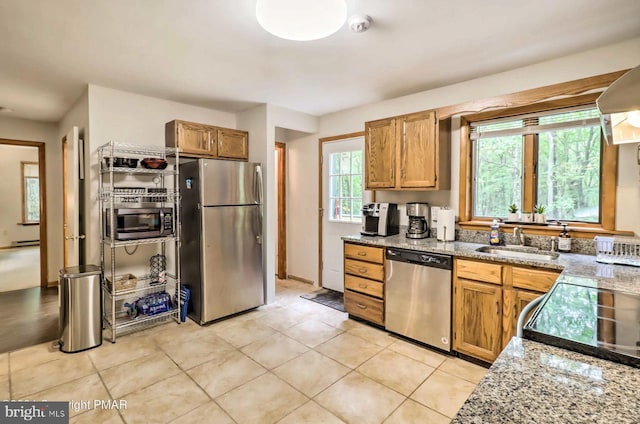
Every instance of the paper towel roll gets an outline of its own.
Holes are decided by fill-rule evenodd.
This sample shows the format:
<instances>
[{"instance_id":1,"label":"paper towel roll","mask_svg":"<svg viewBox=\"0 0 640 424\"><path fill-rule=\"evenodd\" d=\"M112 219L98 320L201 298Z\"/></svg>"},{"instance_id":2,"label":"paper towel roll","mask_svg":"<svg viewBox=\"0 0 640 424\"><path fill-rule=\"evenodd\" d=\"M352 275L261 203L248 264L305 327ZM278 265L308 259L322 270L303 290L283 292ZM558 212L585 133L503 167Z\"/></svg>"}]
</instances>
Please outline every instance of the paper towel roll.
<instances>
[{"instance_id":1,"label":"paper towel roll","mask_svg":"<svg viewBox=\"0 0 640 424\"><path fill-rule=\"evenodd\" d=\"M455 240L455 215L454 210L450 209L441 209L438 211L437 234L437 240L442 241L451 241Z\"/></svg>"}]
</instances>

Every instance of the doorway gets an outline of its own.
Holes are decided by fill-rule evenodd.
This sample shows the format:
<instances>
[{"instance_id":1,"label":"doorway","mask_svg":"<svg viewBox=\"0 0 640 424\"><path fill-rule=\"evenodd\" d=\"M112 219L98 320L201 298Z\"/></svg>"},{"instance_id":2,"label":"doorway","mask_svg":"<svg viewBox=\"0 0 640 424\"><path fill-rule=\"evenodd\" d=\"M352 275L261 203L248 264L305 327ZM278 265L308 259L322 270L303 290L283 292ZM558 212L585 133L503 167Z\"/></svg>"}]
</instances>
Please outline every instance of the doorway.
<instances>
[{"instance_id":1,"label":"doorway","mask_svg":"<svg viewBox=\"0 0 640 424\"><path fill-rule=\"evenodd\" d=\"M371 194L364 190L364 137L362 133L357 133L320 140L320 181L319 185L320 219L320 235L319 240L320 270L319 277L322 287L340 292L344 291L343 271L342 236L359 233L361 226L362 215L361 211L363 203L369 201Z\"/></svg>"},{"instance_id":2,"label":"doorway","mask_svg":"<svg viewBox=\"0 0 640 424\"><path fill-rule=\"evenodd\" d=\"M0 155L5 162L0 167L0 183L7 192L3 197L6 207L2 208L3 212L0 218L0 247L3 254L14 253L13 259L22 259L17 262L26 264L20 268L2 269L2 275L12 281L11 287L15 290L29 287L48 288L47 263L46 175L45 144L40 142L0 139L0 147L3 151ZM30 278L37 273L36 281L31 285L26 281L15 281L15 279ZM38 262L40 266L33 270L34 262ZM12 264L12 262L2 260L2 263ZM0 286L0 291L4 291Z\"/></svg>"},{"instance_id":3,"label":"doorway","mask_svg":"<svg viewBox=\"0 0 640 424\"><path fill-rule=\"evenodd\" d=\"M287 243L286 228L286 144L281 142L275 142L275 149L276 179L276 219L277 223L276 244L276 276L280 279L287 279L287 251L286 247Z\"/></svg>"},{"instance_id":4,"label":"doorway","mask_svg":"<svg viewBox=\"0 0 640 424\"><path fill-rule=\"evenodd\" d=\"M0 211L0 256L0 353L14 350L56 339L58 327L58 302L57 287L48 288L47 253L46 175L45 144L40 142L0 139L0 160L9 162L0 163L0 187L4 189L1 196L4 206Z\"/></svg>"}]
</instances>

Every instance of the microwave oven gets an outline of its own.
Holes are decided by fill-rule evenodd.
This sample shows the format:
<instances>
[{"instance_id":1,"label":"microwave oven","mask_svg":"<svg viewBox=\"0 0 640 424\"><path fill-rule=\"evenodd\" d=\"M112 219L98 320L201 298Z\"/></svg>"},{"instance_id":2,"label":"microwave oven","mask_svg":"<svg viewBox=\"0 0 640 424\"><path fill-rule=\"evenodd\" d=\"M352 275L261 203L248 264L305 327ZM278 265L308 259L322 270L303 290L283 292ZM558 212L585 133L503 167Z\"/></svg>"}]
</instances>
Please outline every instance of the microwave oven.
<instances>
[{"instance_id":1,"label":"microwave oven","mask_svg":"<svg viewBox=\"0 0 640 424\"><path fill-rule=\"evenodd\" d=\"M166 237L174 235L174 217L172 208L117 208L113 210L113 219L108 211L106 215L105 232L106 237L111 239L111 223L113 222L115 227L113 236L115 240L130 240L159 237Z\"/></svg>"}]
</instances>

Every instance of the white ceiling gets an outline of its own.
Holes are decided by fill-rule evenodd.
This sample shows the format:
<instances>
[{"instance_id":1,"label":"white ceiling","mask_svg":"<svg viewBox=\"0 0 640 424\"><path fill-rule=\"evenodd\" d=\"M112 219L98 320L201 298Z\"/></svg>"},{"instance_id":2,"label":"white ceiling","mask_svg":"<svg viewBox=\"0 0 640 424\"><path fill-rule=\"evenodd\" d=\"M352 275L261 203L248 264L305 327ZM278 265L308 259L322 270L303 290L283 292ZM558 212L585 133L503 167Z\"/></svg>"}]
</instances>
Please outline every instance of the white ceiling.
<instances>
[{"instance_id":1,"label":"white ceiling","mask_svg":"<svg viewBox=\"0 0 640 424\"><path fill-rule=\"evenodd\" d=\"M308 42L294 42L277 39L260 28L255 19L255 0L120 0L98 1L76 0L0 0L0 105L15 110L10 116L57 122L89 83L236 113L259 103L270 103L316 115L323 114L499 72L640 36L640 1L636 0L519 0L457 0L347 0L349 13L368 13L374 20L372 28L364 34L351 33L346 25L330 38Z\"/></svg>"}]
</instances>

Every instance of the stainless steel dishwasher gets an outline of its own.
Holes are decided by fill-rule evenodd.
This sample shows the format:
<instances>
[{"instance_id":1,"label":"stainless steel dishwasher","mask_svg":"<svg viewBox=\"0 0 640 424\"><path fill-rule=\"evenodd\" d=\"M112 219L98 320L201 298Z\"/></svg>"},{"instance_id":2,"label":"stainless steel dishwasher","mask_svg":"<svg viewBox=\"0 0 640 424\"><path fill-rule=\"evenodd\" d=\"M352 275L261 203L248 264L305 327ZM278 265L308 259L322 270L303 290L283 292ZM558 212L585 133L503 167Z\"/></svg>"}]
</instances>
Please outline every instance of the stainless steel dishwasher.
<instances>
[{"instance_id":1,"label":"stainless steel dishwasher","mask_svg":"<svg viewBox=\"0 0 640 424\"><path fill-rule=\"evenodd\" d=\"M451 351L451 338L452 256L391 248L386 248L385 315L385 326L387 330L446 351Z\"/></svg>"}]
</instances>

